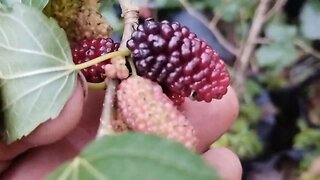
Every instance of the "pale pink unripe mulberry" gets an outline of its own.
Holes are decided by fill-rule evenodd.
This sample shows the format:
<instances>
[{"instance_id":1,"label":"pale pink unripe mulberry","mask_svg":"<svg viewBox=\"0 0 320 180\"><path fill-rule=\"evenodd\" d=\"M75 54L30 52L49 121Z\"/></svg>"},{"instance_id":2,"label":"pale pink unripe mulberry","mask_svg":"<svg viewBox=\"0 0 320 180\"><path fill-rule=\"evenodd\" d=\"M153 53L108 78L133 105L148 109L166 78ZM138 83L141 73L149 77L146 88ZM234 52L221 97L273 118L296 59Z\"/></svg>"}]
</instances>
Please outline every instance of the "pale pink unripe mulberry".
<instances>
[{"instance_id":1,"label":"pale pink unripe mulberry","mask_svg":"<svg viewBox=\"0 0 320 180\"><path fill-rule=\"evenodd\" d=\"M133 76L123 81L122 81L117 92L117 98L119 113L131 130L142 132L155 134L165 138L171 139L183 144L190 149L195 149L197 140L194 129L184 115L175 107L173 103L162 91L161 86L148 79L137 76Z\"/></svg>"}]
</instances>

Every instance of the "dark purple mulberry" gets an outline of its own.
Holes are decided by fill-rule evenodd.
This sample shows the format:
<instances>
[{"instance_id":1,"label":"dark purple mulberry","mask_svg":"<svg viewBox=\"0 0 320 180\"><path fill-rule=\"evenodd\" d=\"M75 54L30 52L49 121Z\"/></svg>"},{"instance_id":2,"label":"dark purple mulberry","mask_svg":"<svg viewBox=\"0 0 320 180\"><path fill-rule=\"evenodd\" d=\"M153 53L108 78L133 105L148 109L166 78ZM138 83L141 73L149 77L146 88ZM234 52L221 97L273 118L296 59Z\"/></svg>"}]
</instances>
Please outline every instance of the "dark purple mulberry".
<instances>
[{"instance_id":1,"label":"dark purple mulberry","mask_svg":"<svg viewBox=\"0 0 320 180\"><path fill-rule=\"evenodd\" d=\"M170 23L167 21L158 22L152 19L147 19L144 23L139 25L136 31L133 32L131 39L127 42L127 46L132 52L132 56L139 75L143 76L159 83L170 97L188 97L192 96L195 100L209 102L213 99L220 99L227 92L227 88L230 82L229 74L224 63L220 58L217 52L200 39L186 27L182 26L178 23Z\"/></svg>"},{"instance_id":2,"label":"dark purple mulberry","mask_svg":"<svg viewBox=\"0 0 320 180\"><path fill-rule=\"evenodd\" d=\"M114 43L113 39L107 38L99 38L95 39L86 39L76 44L72 49L73 60L75 64L80 64L98 57L111 52L116 51L117 51L119 47L119 43ZM99 63L90 67L81 70L83 74L88 82L97 83L104 81L105 77L105 72L104 67L105 65L110 63L110 61L106 61Z\"/></svg>"}]
</instances>

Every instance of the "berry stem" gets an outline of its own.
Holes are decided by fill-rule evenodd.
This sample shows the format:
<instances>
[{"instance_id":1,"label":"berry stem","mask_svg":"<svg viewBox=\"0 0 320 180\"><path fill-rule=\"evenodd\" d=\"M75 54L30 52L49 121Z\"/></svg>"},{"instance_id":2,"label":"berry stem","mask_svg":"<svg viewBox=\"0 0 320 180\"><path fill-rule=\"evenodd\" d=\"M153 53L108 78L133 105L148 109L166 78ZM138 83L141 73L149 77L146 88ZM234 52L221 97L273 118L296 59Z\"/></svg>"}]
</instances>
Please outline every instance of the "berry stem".
<instances>
[{"instance_id":1,"label":"berry stem","mask_svg":"<svg viewBox=\"0 0 320 180\"><path fill-rule=\"evenodd\" d=\"M131 58L128 60L132 73L133 76L137 76L137 72L134 64L132 58Z\"/></svg>"},{"instance_id":2,"label":"berry stem","mask_svg":"<svg viewBox=\"0 0 320 180\"><path fill-rule=\"evenodd\" d=\"M116 88L118 84L118 81L113 79L111 79L108 81L108 85L105 94L103 107L102 112L100 119L100 124L97 133L97 137L101 137L105 135L109 135L112 133L111 121L114 120L115 116L115 110L114 103L116 95Z\"/></svg>"},{"instance_id":3,"label":"berry stem","mask_svg":"<svg viewBox=\"0 0 320 180\"><path fill-rule=\"evenodd\" d=\"M87 85L89 89L96 90L102 90L106 88L106 83L105 82L97 83L91 83L87 82Z\"/></svg>"},{"instance_id":4,"label":"berry stem","mask_svg":"<svg viewBox=\"0 0 320 180\"><path fill-rule=\"evenodd\" d=\"M102 56L96 58L92 60L88 61L84 63L78 64L74 66L74 70L81 70L83 69L91 66L104 61L115 57L122 56L122 57L125 56L129 56L131 52L128 50L120 50L122 51L117 51L106 54Z\"/></svg>"},{"instance_id":5,"label":"berry stem","mask_svg":"<svg viewBox=\"0 0 320 180\"><path fill-rule=\"evenodd\" d=\"M138 25L139 21L138 22L139 16L139 7L135 4L135 0L118 0L119 3L122 10L122 12L121 16L123 17L124 21L124 29L121 42L120 45L119 50L126 50L128 49L126 45L127 41L129 40L134 29L136 29ZM109 78L114 78L116 77L120 79L124 79L128 77L129 73L128 69L125 65L126 60L122 57L118 57L116 58L112 58L111 60L112 66L113 64L116 70L116 71L115 75L110 75Z\"/></svg>"}]
</instances>

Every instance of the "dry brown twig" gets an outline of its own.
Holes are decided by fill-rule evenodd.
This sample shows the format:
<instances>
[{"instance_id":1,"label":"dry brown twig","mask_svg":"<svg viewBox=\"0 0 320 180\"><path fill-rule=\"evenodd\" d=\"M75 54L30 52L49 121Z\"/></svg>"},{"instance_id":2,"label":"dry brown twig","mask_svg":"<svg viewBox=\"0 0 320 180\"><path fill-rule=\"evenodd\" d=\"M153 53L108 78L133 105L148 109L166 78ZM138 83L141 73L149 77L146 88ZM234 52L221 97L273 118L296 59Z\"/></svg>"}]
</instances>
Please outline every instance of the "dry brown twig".
<instances>
[{"instance_id":1,"label":"dry brown twig","mask_svg":"<svg viewBox=\"0 0 320 180\"><path fill-rule=\"evenodd\" d=\"M276 14L278 13L285 4L287 0L277 0L272 8L269 11L269 5L271 2L271 0L260 0L259 4L255 13L251 27L249 31L248 37L242 48L240 56L237 59L235 69L235 80L233 81L233 85L237 91L237 92L240 97L243 91L243 86L245 79L245 74L249 65L253 58L252 57L257 44L258 43L260 38L260 34L265 23Z\"/></svg>"},{"instance_id":2,"label":"dry brown twig","mask_svg":"<svg viewBox=\"0 0 320 180\"><path fill-rule=\"evenodd\" d=\"M255 13L251 27L247 38L242 46L240 50L229 43L223 36L219 30L216 25L219 20L218 18L215 18L210 22L200 13L193 9L190 3L186 0L179 0L183 6L189 13L191 15L198 19L201 22L208 27L215 36L220 44L224 47L230 52L235 55L237 59L235 69L236 67L235 74L235 80L233 84L237 89L242 87L244 80L244 74L250 62L251 57L256 47L257 41L259 38L260 33L265 22L277 13L282 7L285 4L286 0L282 0L276 1L273 7L268 11L271 0L260 0L260 2Z\"/></svg>"},{"instance_id":3,"label":"dry brown twig","mask_svg":"<svg viewBox=\"0 0 320 180\"><path fill-rule=\"evenodd\" d=\"M265 17L265 19L270 19L281 10L284 5L286 4L287 0L276 0L275 4L274 5L268 12Z\"/></svg>"},{"instance_id":4,"label":"dry brown twig","mask_svg":"<svg viewBox=\"0 0 320 180\"><path fill-rule=\"evenodd\" d=\"M239 90L238 94L241 94L241 90L245 79L245 73L252 59L252 56L256 47L256 45L260 43L260 34L265 23L281 10L287 1L288 0L276 0L273 6L270 9L269 6L272 0L260 0L259 4L256 10L251 27L249 31L248 36L241 47L241 49L236 48L225 39L219 30L216 26L217 22L219 21L219 17L214 17L210 22L200 13L193 9L190 3L186 0L179 0L183 6L189 13L191 15L196 18L210 29L213 34L214 34L218 41L223 47L236 56L237 59L235 67L235 79L233 82L234 88Z\"/></svg>"},{"instance_id":5,"label":"dry brown twig","mask_svg":"<svg viewBox=\"0 0 320 180\"><path fill-rule=\"evenodd\" d=\"M189 14L197 19L211 31L217 39L218 42L227 50L231 53L235 55L238 55L239 53L239 49L233 45L227 40L225 38L216 26L218 19L214 19L214 20L211 24L207 19L207 18L200 13L195 10L188 1L189 0L179 0L180 2L187 11Z\"/></svg>"},{"instance_id":6,"label":"dry brown twig","mask_svg":"<svg viewBox=\"0 0 320 180\"><path fill-rule=\"evenodd\" d=\"M114 116L115 112L114 101L116 94L116 88L118 84L117 80L113 79L106 79L106 83L108 83L107 90L106 88L103 107L102 113L100 119L100 123L97 134L97 137L101 137L105 135L108 135L112 133L112 129L110 123L115 117ZM124 30L122 38L120 45L119 50L127 50L126 43L130 38L133 31L138 26L138 21L139 7L134 4L134 0L118 0L122 10L122 16L124 19ZM125 57L118 57L111 60L113 65L106 67L106 74L108 71L107 78L116 78L123 79L129 76L129 71L125 65L126 61Z\"/></svg>"},{"instance_id":7,"label":"dry brown twig","mask_svg":"<svg viewBox=\"0 0 320 180\"><path fill-rule=\"evenodd\" d=\"M297 38L294 42L295 45L305 52L312 55L317 58L320 59L320 52L317 51L311 47L305 42L302 40L298 39Z\"/></svg>"},{"instance_id":8,"label":"dry brown twig","mask_svg":"<svg viewBox=\"0 0 320 180\"><path fill-rule=\"evenodd\" d=\"M239 71L242 73L246 69L249 62L251 56L256 46L256 41L258 38L263 26L265 23L267 19L265 19L265 14L266 14L268 10L268 6L270 2L270 0L260 0L260 2L255 13L251 27L249 31L247 39L243 47L240 55L237 62L239 63L238 68L239 66Z\"/></svg>"}]
</instances>

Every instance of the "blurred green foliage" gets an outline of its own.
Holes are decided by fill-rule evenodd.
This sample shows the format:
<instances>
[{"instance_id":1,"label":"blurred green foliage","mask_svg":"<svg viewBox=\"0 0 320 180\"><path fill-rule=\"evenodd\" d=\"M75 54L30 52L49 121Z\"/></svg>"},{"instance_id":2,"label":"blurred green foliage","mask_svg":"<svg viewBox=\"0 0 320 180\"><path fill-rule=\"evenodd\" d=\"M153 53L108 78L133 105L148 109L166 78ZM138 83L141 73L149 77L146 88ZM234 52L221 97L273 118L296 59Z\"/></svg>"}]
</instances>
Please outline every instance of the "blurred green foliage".
<instances>
[{"instance_id":1,"label":"blurred green foliage","mask_svg":"<svg viewBox=\"0 0 320 180\"><path fill-rule=\"evenodd\" d=\"M261 111L259 107L255 103L253 98L261 92L262 88L253 81L249 79L246 83L246 92L249 92L244 95L244 101L240 107L239 116L237 120L230 130L226 133L214 143L213 143L212 147L227 147L231 149L241 158L245 159L254 157L259 154L263 150L263 146L260 141L258 137L254 128L261 116Z\"/></svg>"},{"instance_id":2,"label":"blurred green foliage","mask_svg":"<svg viewBox=\"0 0 320 180\"><path fill-rule=\"evenodd\" d=\"M311 163L316 157L320 156L320 130L316 128L312 128L308 127L308 126L304 120L298 120L298 125L300 129L300 133L295 136L294 141L294 147L298 149L306 151L305 156L301 162L300 163L300 171L302 172L306 170L307 170Z\"/></svg>"},{"instance_id":3,"label":"blurred green foliage","mask_svg":"<svg viewBox=\"0 0 320 180\"><path fill-rule=\"evenodd\" d=\"M259 153L262 151L262 145L260 141L257 136L256 131L249 127L249 126L245 119L238 119L229 132L220 137L218 141L217 141L211 146L214 147L227 147L233 150L239 157L244 159L246 158L250 158L254 157Z\"/></svg>"},{"instance_id":4,"label":"blurred green foliage","mask_svg":"<svg viewBox=\"0 0 320 180\"><path fill-rule=\"evenodd\" d=\"M306 150L313 150L320 151L320 130L317 128L312 128L308 127L304 121L302 120L301 119L298 123L298 125L300 129L300 133L296 135L295 139L294 140L294 147L299 149Z\"/></svg>"},{"instance_id":5,"label":"blurred green foliage","mask_svg":"<svg viewBox=\"0 0 320 180\"><path fill-rule=\"evenodd\" d=\"M320 1L316 0L312 0L305 4L300 15L301 27L301 31L303 36L308 39L311 40L313 40L320 39L320 33L319 29L320 25Z\"/></svg>"},{"instance_id":6,"label":"blurred green foliage","mask_svg":"<svg viewBox=\"0 0 320 180\"><path fill-rule=\"evenodd\" d=\"M265 43L260 44L254 53L253 57L256 61L259 72L258 80L265 86L263 87L259 86L255 81L247 80L245 84L245 93L241 99L239 118L229 132L222 136L213 146L226 146L232 149L243 158L252 157L260 153L263 147L256 133L254 128L256 124L261 117L261 108L255 104L254 97L260 93L263 88L268 89L273 89L285 87L290 85L288 80L285 74L288 68L297 62L300 57L309 52L304 52L296 45L296 40L302 40L310 45L310 41L320 39L320 0L307 0L304 5L297 21L288 20L283 11L278 12L278 14L268 21L264 27L261 36L265 41ZM188 0L192 7L201 12L210 20L213 16L218 16L223 25L228 25L227 31L232 27L234 35L233 38L234 45L243 46L244 39L247 38L255 11L260 0ZM320 137L320 131L309 128L306 125L295 139L295 147L304 149L312 145L318 147L315 149L320 149L319 141ZM137 4L144 7L161 10L170 10L175 11L184 9L180 0L136 0ZM104 0L101 10L103 15L110 21L115 30L120 32L123 27L120 19L115 14L112 5L112 0ZM225 29L222 29L222 33L225 34Z\"/></svg>"}]
</instances>

